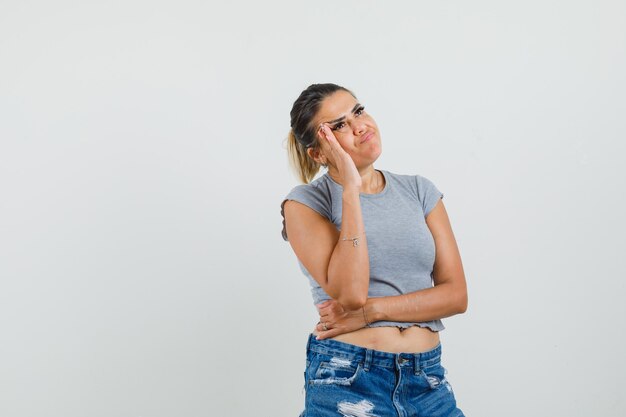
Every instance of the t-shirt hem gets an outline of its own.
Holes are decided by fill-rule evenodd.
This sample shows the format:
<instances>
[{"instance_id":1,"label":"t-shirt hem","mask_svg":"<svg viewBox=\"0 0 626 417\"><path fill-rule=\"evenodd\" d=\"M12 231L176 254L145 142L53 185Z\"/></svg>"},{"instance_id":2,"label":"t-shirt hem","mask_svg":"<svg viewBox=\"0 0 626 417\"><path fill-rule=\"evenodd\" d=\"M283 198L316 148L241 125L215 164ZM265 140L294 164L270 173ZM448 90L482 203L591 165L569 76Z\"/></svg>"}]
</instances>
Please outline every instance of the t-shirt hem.
<instances>
[{"instance_id":1,"label":"t-shirt hem","mask_svg":"<svg viewBox=\"0 0 626 417\"><path fill-rule=\"evenodd\" d=\"M369 327L398 327L404 329L411 327L416 326L423 328L427 328L432 331L437 332L441 331L445 329L445 327L441 321L421 322L402 322L382 321L371 323Z\"/></svg>"}]
</instances>

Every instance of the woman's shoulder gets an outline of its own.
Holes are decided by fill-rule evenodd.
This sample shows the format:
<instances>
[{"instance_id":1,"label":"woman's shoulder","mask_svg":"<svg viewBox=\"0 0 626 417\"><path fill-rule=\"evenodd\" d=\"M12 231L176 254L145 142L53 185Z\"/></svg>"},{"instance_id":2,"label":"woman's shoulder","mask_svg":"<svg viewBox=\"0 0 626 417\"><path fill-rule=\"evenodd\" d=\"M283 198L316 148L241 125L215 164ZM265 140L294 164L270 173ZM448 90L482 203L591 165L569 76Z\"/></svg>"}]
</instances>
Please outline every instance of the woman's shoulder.
<instances>
[{"instance_id":1,"label":"woman's shoulder","mask_svg":"<svg viewBox=\"0 0 626 417\"><path fill-rule=\"evenodd\" d=\"M394 181L397 189L403 190L405 194L417 199L421 205L426 216L436 204L439 199L443 198L444 195L430 178L421 174L398 174L385 171L391 181Z\"/></svg>"},{"instance_id":2,"label":"woman's shoulder","mask_svg":"<svg viewBox=\"0 0 626 417\"><path fill-rule=\"evenodd\" d=\"M281 203L281 215L283 218L283 228L282 235L284 240L288 240L285 228L285 221L284 206L287 201L295 201L303 204L330 220L332 211L332 195L334 188L334 183L330 180L328 175L324 174L307 184L300 184L295 186L291 190L283 199Z\"/></svg>"},{"instance_id":3,"label":"woman's shoulder","mask_svg":"<svg viewBox=\"0 0 626 417\"><path fill-rule=\"evenodd\" d=\"M393 172L386 170L380 170L384 172L386 180L390 182L392 187L404 191L404 192L412 195L417 196L418 192L418 186L417 188L418 178L422 176L415 174L402 174Z\"/></svg>"},{"instance_id":4,"label":"woman's shoulder","mask_svg":"<svg viewBox=\"0 0 626 417\"><path fill-rule=\"evenodd\" d=\"M333 183L328 175L324 174L307 184L300 184L293 187L286 196L284 200L290 199L293 197L300 196L304 198L323 198L330 195L333 190Z\"/></svg>"}]
</instances>

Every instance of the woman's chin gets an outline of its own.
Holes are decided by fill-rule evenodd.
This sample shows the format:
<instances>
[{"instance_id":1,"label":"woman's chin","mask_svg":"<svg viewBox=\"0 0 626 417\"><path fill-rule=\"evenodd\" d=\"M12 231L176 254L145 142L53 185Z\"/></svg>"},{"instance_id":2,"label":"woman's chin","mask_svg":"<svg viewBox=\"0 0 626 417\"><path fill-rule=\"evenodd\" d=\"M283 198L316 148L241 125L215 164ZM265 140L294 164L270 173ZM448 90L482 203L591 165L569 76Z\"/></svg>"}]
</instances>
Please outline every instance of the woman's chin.
<instances>
[{"instance_id":1,"label":"woman's chin","mask_svg":"<svg viewBox=\"0 0 626 417\"><path fill-rule=\"evenodd\" d=\"M377 148L372 149L368 156L372 161L372 163L376 161L380 156L382 153L382 148L379 146L375 147Z\"/></svg>"}]
</instances>

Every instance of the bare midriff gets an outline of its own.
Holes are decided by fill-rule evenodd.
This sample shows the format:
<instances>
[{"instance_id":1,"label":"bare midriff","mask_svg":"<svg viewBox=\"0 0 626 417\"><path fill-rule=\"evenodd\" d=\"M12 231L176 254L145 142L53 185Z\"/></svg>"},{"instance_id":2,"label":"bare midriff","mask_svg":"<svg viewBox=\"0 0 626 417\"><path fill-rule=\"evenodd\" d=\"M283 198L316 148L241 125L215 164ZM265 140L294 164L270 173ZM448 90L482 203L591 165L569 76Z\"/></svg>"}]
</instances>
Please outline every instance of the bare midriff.
<instances>
[{"instance_id":1,"label":"bare midriff","mask_svg":"<svg viewBox=\"0 0 626 417\"><path fill-rule=\"evenodd\" d=\"M428 351L436 347L439 343L439 334L429 329L415 326L404 329L396 327L374 327L364 328L348 333L336 336L330 339L366 348L393 353L418 353ZM317 335L317 331L315 329L312 334Z\"/></svg>"}]
</instances>

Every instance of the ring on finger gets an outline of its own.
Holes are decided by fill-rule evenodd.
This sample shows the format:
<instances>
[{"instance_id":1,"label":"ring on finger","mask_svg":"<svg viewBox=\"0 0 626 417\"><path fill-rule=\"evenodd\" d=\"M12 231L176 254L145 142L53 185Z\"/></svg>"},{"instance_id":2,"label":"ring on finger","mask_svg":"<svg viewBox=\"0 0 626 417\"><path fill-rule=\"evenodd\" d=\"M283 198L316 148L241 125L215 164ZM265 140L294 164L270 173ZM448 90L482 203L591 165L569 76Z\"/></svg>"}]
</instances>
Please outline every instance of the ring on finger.
<instances>
[{"instance_id":1,"label":"ring on finger","mask_svg":"<svg viewBox=\"0 0 626 417\"><path fill-rule=\"evenodd\" d=\"M326 331L328 330L326 323L322 323L323 330Z\"/></svg>"}]
</instances>

